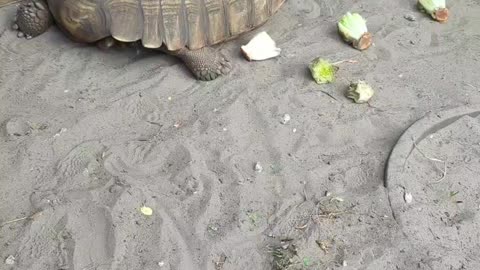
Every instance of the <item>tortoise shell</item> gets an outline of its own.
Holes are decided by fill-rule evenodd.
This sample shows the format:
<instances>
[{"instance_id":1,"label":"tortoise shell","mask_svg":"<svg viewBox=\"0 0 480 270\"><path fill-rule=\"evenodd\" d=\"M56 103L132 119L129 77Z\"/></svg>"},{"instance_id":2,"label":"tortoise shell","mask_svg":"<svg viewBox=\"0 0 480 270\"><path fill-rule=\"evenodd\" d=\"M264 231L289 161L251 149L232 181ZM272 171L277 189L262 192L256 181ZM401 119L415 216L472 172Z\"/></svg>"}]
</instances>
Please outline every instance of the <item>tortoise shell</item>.
<instances>
[{"instance_id":1,"label":"tortoise shell","mask_svg":"<svg viewBox=\"0 0 480 270\"><path fill-rule=\"evenodd\" d=\"M75 39L84 42L94 42L109 36L123 42L132 42L141 40L143 45L148 48L159 48L165 45L168 50L175 51L186 47L192 50L216 44L253 29L262 24L279 9L285 0L48 0L48 5L58 25Z\"/></svg>"}]
</instances>

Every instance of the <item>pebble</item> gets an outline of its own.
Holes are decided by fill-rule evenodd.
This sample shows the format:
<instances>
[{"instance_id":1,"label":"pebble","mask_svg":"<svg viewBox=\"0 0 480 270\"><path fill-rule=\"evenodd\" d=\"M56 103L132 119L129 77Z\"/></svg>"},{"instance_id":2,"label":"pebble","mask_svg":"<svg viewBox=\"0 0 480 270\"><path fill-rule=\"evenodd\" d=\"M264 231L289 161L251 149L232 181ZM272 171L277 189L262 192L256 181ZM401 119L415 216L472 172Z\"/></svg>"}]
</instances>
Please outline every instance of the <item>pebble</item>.
<instances>
[{"instance_id":1,"label":"pebble","mask_svg":"<svg viewBox=\"0 0 480 270\"><path fill-rule=\"evenodd\" d=\"M29 124L25 121L19 118L11 118L6 124L6 130L8 135L13 136L24 136L29 134L31 130L31 128Z\"/></svg>"},{"instance_id":2,"label":"pebble","mask_svg":"<svg viewBox=\"0 0 480 270\"><path fill-rule=\"evenodd\" d=\"M405 192L404 197L405 202L408 204L412 203L413 201L413 197L411 193Z\"/></svg>"},{"instance_id":3,"label":"pebble","mask_svg":"<svg viewBox=\"0 0 480 270\"><path fill-rule=\"evenodd\" d=\"M282 119L281 123L285 125L286 124L291 120L291 116L288 114L284 114L283 118Z\"/></svg>"},{"instance_id":4,"label":"pebble","mask_svg":"<svg viewBox=\"0 0 480 270\"><path fill-rule=\"evenodd\" d=\"M410 14L405 14L404 17L406 20L411 21L416 21L416 19L414 15Z\"/></svg>"},{"instance_id":5,"label":"pebble","mask_svg":"<svg viewBox=\"0 0 480 270\"><path fill-rule=\"evenodd\" d=\"M159 263L158 261L158 266L162 267L166 264L165 263L164 261L160 261Z\"/></svg>"},{"instance_id":6,"label":"pebble","mask_svg":"<svg viewBox=\"0 0 480 270\"><path fill-rule=\"evenodd\" d=\"M54 138L58 137L63 133L67 131L67 128L61 128L60 131L53 136Z\"/></svg>"},{"instance_id":7,"label":"pebble","mask_svg":"<svg viewBox=\"0 0 480 270\"><path fill-rule=\"evenodd\" d=\"M260 173L261 171L262 173L263 169L262 165L258 162L257 162L254 167L254 169L255 171Z\"/></svg>"},{"instance_id":8,"label":"pebble","mask_svg":"<svg viewBox=\"0 0 480 270\"><path fill-rule=\"evenodd\" d=\"M5 263L5 264L10 265L16 264L15 263L15 257L12 255L10 255L6 258Z\"/></svg>"},{"instance_id":9,"label":"pebble","mask_svg":"<svg viewBox=\"0 0 480 270\"><path fill-rule=\"evenodd\" d=\"M329 201L343 202L344 202L344 199L340 197L334 197Z\"/></svg>"}]
</instances>

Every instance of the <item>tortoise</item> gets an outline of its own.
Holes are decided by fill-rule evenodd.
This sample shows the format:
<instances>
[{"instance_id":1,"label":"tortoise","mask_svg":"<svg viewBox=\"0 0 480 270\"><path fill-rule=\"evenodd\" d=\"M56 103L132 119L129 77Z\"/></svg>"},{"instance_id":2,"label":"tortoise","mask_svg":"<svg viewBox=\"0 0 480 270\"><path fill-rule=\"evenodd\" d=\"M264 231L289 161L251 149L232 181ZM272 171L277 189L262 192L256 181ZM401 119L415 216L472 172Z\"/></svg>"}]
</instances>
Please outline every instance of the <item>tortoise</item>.
<instances>
[{"instance_id":1,"label":"tortoise","mask_svg":"<svg viewBox=\"0 0 480 270\"><path fill-rule=\"evenodd\" d=\"M222 54L210 46L235 38L241 34L252 30L263 24L281 7L285 0L25 0L18 8L13 28L18 31L17 36L29 39L45 32L54 23L74 41L88 43L95 43L102 47L110 47L117 43L128 43L139 42L146 48L157 49L180 58L198 79L208 81L229 73L232 68L230 61Z\"/></svg>"}]
</instances>

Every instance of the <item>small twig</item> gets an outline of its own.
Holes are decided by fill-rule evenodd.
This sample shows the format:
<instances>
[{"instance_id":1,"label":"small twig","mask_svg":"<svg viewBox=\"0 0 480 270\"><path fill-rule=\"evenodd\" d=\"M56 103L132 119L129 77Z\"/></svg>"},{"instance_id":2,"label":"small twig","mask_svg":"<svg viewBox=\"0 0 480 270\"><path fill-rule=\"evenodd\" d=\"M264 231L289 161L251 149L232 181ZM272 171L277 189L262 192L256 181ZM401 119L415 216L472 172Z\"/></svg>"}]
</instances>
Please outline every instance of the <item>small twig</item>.
<instances>
[{"instance_id":1,"label":"small twig","mask_svg":"<svg viewBox=\"0 0 480 270\"><path fill-rule=\"evenodd\" d=\"M323 90L318 90L321 92L330 97L336 101L338 101L337 98L334 97L334 96L327 92Z\"/></svg>"},{"instance_id":2,"label":"small twig","mask_svg":"<svg viewBox=\"0 0 480 270\"><path fill-rule=\"evenodd\" d=\"M296 228L294 229L302 230L306 228L307 228L307 227L309 223L309 221L307 222L303 225L297 226L293 226Z\"/></svg>"},{"instance_id":3,"label":"small twig","mask_svg":"<svg viewBox=\"0 0 480 270\"><path fill-rule=\"evenodd\" d=\"M414 147L415 147L417 151L420 151L418 152L427 159L431 160L432 161L439 162L443 162L445 161L436 158L432 158L428 156L422 151L419 148L414 139L413 141Z\"/></svg>"},{"instance_id":4,"label":"small twig","mask_svg":"<svg viewBox=\"0 0 480 270\"><path fill-rule=\"evenodd\" d=\"M437 180L432 182L433 183L438 183L444 180L447 174L447 163L448 162L444 161L444 170L442 172L442 176L441 178Z\"/></svg>"},{"instance_id":5,"label":"small twig","mask_svg":"<svg viewBox=\"0 0 480 270\"><path fill-rule=\"evenodd\" d=\"M444 180L447 174L447 161L442 160L435 158L430 157L428 156L422 151L420 149L416 143L414 138L412 137L413 144L415 149L425 158L431 161L435 162L439 162L444 163L444 168L443 172L441 169L440 172L442 173L442 177L439 179L432 182L433 183L438 183ZM438 170L439 170L436 166L434 167Z\"/></svg>"},{"instance_id":6,"label":"small twig","mask_svg":"<svg viewBox=\"0 0 480 270\"><path fill-rule=\"evenodd\" d=\"M464 84L476 90L478 90L478 88L473 85L469 83L465 83L464 81Z\"/></svg>"},{"instance_id":7,"label":"small twig","mask_svg":"<svg viewBox=\"0 0 480 270\"><path fill-rule=\"evenodd\" d=\"M348 211L337 211L335 212L331 212L323 214L318 214L315 216L320 217L333 218L338 216L342 214L348 213Z\"/></svg>"},{"instance_id":8,"label":"small twig","mask_svg":"<svg viewBox=\"0 0 480 270\"><path fill-rule=\"evenodd\" d=\"M332 63L332 65L338 65L344 63L350 63L354 64L359 62L358 61L353 59L345 59L347 60L343 60Z\"/></svg>"},{"instance_id":9,"label":"small twig","mask_svg":"<svg viewBox=\"0 0 480 270\"><path fill-rule=\"evenodd\" d=\"M304 180L303 185L303 189L304 201L308 201L308 198L306 190L306 183Z\"/></svg>"},{"instance_id":10,"label":"small twig","mask_svg":"<svg viewBox=\"0 0 480 270\"><path fill-rule=\"evenodd\" d=\"M28 219L32 219L36 216L40 214L42 212L39 212L35 213L30 216L19 218L4 222L5 223L0 224L0 227L2 227L9 224L24 220Z\"/></svg>"},{"instance_id":11,"label":"small twig","mask_svg":"<svg viewBox=\"0 0 480 270\"><path fill-rule=\"evenodd\" d=\"M7 221L1 224L0 227L2 227L9 224L24 220L30 218L28 217L21 217L23 218L12 219L14 220Z\"/></svg>"}]
</instances>

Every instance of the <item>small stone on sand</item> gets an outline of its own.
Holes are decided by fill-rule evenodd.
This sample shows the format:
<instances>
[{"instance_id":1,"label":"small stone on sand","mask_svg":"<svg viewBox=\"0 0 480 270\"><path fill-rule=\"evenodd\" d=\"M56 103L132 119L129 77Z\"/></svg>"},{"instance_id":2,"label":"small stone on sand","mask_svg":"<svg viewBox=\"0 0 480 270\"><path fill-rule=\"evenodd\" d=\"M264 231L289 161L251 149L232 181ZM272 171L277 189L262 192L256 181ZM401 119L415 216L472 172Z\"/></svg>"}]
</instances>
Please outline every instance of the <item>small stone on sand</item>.
<instances>
[{"instance_id":1,"label":"small stone on sand","mask_svg":"<svg viewBox=\"0 0 480 270\"><path fill-rule=\"evenodd\" d=\"M416 21L416 19L414 15L410 14L405 14L404 17L406 20L411 21Z\"/></svg>"},{"instance_id":2,"label":"small stone on sand","mask_svg":"<svg viewBox=\"0 0 480 270\"><path fill-rule=\"evenodd\" d=\"M406 192L404 195L404 199L407 204L409 204L413 202L413 197L411 193Z\"/></svg>"},{"instance_id":3,"label":"small stone on sand","mask_svg":"<svg viewBox=\"0 0 480 270\"><path fill-rule=\"evenodd\" d=\"M260 173L261 172L263 171L263 166L258 162L257 162L254 167L254 169L255 171Z\"/></svg>"},{"instance_id":4,"label":"small stone on sand","mask_svg":"<svg viewBox=\"0 0 480 270\"><path fill-rule=\"evenodd\" d=\"M10 255L6 258L5 263L5 264L10 265L14 265L15 263L15 257L12 255Z\"/></svg>"},{"instance_id":5,"label":"small stone on sand","mask_svg":"<svg viewBox=\"0 0 480 270\"><path fill-rule=\"evenodd\" d=\"M289 114L285 114L282 119L281 123L285 125L286 124L291 120L291 116Z\"/></svg>"}]
</instances>

